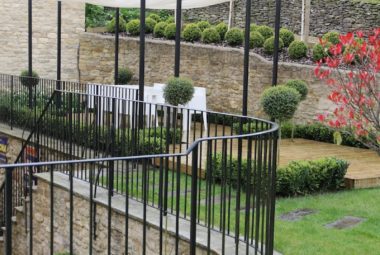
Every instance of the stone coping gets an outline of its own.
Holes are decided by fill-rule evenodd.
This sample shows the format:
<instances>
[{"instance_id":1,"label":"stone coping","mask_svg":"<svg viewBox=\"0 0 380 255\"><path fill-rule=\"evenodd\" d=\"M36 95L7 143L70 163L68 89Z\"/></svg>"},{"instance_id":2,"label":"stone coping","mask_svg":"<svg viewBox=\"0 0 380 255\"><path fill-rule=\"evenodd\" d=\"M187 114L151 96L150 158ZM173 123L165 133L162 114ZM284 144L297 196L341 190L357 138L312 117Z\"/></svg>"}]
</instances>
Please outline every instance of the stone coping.
<instances>
[{"instance_id":1,"label":"stone coping","mask_svg":"<svg viewBox=\"0 0 380 255\"><path fill-rule=\"evenodd\" d=\"M88 182L74 178L73 183L73 191L76 196L89 200L90 187ZM142 214L143 208L143 204L133 199L129 199L129 217L137 221L143 222ZM147 225L159 230L160 211L154 207L147 206ZM211 231L211 251L215 254L222 254L221 246L222 242L222 233L212 230ZM62 189L68 191L70 186L69 177L70 176L60 173L55 172L54 175L54 186ZM190 239L190 221L180 218L179 221L179 238L188 242ZM197 235L196 239L197 245L201 248L207 248L207 236L208 232L206 227L197 224ZM125 215L125 196L115 194L112 199L112 209L121 214ZM92 200L101 206L108 207L108 190L97 186L97 197ZM235 254L235 240L233 237L225 235L225 254ZM176 219L175 215L167 214L167 230L169 234L175 236ZM50 184L50 173L40 173L35 175L39 180ZM246 246L242 240L239 245L239 254L245 254ZM250 246L249 254L255 254L254 248ZM282 255L275 251L274 251L274 255Z\"/></svg>"}]
</instances>

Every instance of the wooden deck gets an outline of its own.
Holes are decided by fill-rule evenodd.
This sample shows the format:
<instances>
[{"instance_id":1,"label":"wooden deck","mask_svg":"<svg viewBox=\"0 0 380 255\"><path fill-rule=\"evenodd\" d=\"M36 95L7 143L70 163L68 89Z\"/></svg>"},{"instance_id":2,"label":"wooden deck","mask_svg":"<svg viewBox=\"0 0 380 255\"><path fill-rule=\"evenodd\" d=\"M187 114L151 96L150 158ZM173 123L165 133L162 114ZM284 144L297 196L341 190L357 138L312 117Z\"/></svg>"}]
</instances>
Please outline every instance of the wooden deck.
<instances>
[{"instance_id":1,"label":"wooden deck","mask_svg":"<svg viewBox=\"0 0 380 255\"><path fill-rule=\"evenodd\" d=\"M339 146L334 144L302 139L295 139L292 141L289 139L282 139L280 147L280 166L286 166L290 161L297 160L312 160L327 157L335 157L346 160L350 163L346 176L346 186L350 188L359 188L380 187L380 157L375 152L365 149L343 146ZM215 125L210 125L211 131L210 133L214 135L223 136L222 131L219 127L215 135ZM237 142L232 145L233 155L237 155ZM243 155L247 155L246 148L246 141L243 141ZM227 126L224 131L226 135L230 133L230 130ZM200 127L197 126L196 137L200 136L199 131ZM206 160L206 155L205 150L202 156L204 163ZM219 148L221 148L222 142L220 141L217 143ZM179 151L178 146L175 151Z\"/></svg>"},{"instance_id":2,"label":"wooden deck","mask_svg":"<svg viewBox=\"0 0 380 255\"><path fill-rule=\"evenodd\" d=\"M293 160L307 160L333 156L340 159L344 159L351 162L346 175L346 185L351 188L363 188L380 186L380 157L374 152L369 150L345 146L340 146L333 144L301 139L295 139L293 142L288 139L284 139L280 147L280 165L285 165Z\"/></svg>"}]
</instances>

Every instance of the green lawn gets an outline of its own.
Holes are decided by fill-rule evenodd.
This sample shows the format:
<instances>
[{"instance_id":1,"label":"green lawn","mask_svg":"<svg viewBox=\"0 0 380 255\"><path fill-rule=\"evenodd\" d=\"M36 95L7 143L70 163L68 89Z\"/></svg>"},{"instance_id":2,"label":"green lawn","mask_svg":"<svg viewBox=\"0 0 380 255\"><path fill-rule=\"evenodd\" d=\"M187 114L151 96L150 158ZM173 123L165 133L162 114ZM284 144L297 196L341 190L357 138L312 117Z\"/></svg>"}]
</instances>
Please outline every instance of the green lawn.
<instances>
[{"instance_id":1,"label":"green lawn","mask_svg":"<svg viewBox=\"0 0 380 255\"><path fill-rule=\"evenodd\" d=\"M275 243L275 249L285 255L341 255L353 255L360 254L371 255L380 254L380 189L361 189L363 190L341 191L342 192L294 198L281 198L277 199L276 214ZM365 218L367 220L352 228L343 230L329 229L323 226L345 216L353 216ZM280 214L303 208L314 209L318 213L306 216L297 222L289 222L279 219ZM158 186L159 176L158 171L149 170L149 203L158 204ZM129 181L129 195L142 199L142 177L140 172L138 177L139 181L137 185L137 176L134 172ZM181 215L186 210L189 216L190 202L190 192L186 195L181 192L180 207ZM221 225L221 209L220 204L214 204L215 210L212 216L213 225L217 228ZM190 189L191 177L181 173L180 178L181 187L182 192L186 184ZM169 192L168 207L175 209L175 197L171 194L173 185L169 184ZM207 220L207 208L204 204L200 204L199 218L203 221ZM200 199L206 198L206 181L201 181L201 187ZM243 210L240 215L240 232L244 233L245 216ZM232 212L227 221L230 225L230 229L234 231L235 216ZM125 182L119 177L119 182L114 182L119 190L126 190ZM221 194L221 188L217 184L213 186L212 193L216 195ZM169 183L174 183L177 175L169 170ZM231 208L235 208L236 199L233 197L229 200ZM242 191L241 196L242 203L244 206L246 196ZM237 193L232 188L231 193ZM173 190L175 194L175 186Z\"/></svg>"},{"instance_id":2,"label":"green lawn","mask_svg":"<svg viewBox=\"0 0 380 255\"><path fill-rule=\"evenodd\" d=\"M304 197L300 198L278 199L276 211L277 215L275 233L275 245L276 249L285 255L289 254L294 255L311 255L315 254L332 255L353 255L360 254L371 255L380 254L380 189L363 189L336 193ZM356 216L368 219L351 229L339 230L325 228L324 225L339 219L344 216ZM277 218L283 213L301 208L309 208L319 211L316 214L307 216L298 222L286 222Z\"/></svg>"}]
</instances>

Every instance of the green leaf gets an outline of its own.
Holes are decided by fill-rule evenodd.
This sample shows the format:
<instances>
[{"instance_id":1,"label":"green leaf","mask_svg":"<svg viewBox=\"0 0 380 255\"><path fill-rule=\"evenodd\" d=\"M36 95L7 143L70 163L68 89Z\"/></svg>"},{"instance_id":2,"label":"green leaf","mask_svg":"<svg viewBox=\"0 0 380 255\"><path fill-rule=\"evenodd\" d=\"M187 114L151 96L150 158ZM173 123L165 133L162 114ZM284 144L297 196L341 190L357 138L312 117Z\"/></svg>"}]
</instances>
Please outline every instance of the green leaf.
<instances>
[{"instance_id":1,"label":"green leaf","mask_svg":"<svg viewBox=\"0 0 380 255\"><path fill-rule=\"evenodd\" d=\"M335 131L333 135L334 141L335 144L340 145L342 144L342 137L340 132L339 131Z\"/></svg>"}]
</instances>

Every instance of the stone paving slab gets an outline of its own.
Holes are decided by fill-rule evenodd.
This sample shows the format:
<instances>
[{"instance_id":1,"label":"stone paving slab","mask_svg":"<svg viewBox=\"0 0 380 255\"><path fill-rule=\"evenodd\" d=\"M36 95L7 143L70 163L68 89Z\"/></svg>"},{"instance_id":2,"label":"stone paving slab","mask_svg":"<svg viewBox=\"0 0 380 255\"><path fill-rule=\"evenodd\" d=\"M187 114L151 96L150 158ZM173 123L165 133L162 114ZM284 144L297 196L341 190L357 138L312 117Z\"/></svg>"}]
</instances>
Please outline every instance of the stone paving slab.
<instances>
[{"instance_id":1,"label":"stone paving slab","mask_svg":"<svg viewBox=\"0 0 380 255\"><path fill-rule=\"evenodd\" d=\"M304 208L302 209L297 209L293 211L286 213L282 214L280 217L281 220L288 221L296 221L300 220L304 217L308 215L314 214L318 212L312 209Z\"/></svg>"},{"instance_id":2,"label":"stone paving slab","mask_svg":"<svg viewBox=\"0 0 380 255\"><path fill-rule=\"evenodd\" d=\"M364 218L355 217L351 216L346 216L336 221L325 225L325 227L329 228L342 229L352 228L359 224L365 220Z\"/></svg>"}]
</instances>

